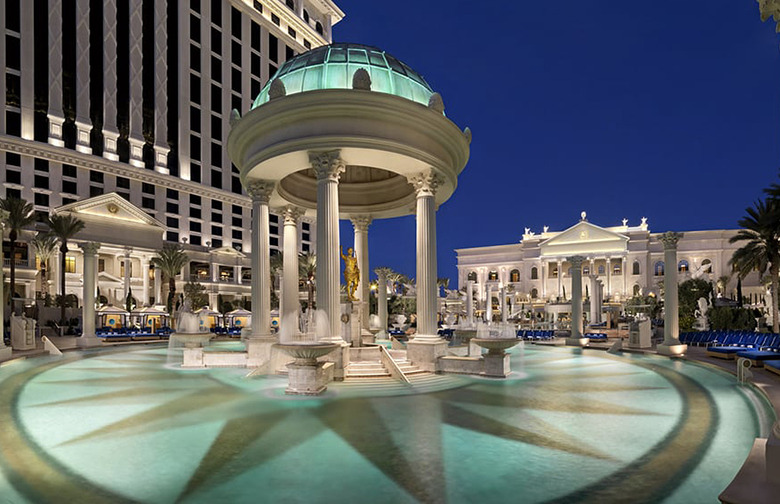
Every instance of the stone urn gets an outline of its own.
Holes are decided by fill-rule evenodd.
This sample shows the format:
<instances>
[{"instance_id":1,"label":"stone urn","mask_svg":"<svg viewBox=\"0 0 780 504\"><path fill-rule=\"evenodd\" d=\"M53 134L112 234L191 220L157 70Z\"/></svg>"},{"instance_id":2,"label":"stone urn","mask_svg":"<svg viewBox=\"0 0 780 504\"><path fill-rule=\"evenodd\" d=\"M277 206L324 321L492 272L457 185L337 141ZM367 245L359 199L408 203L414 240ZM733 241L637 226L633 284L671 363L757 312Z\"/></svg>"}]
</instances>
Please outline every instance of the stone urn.
<instances>
[{"instance_id":1,"label":"stone urn","mask_svg":"<svg viewBox=\"0 0 780 504\"><path fill-rule=\"evenodd\" d=\"M488 355L504 356L506 350L518 344L519 340L516 338L473 338L471 341L483 348L488 349Z\"/></svg>"},{"instance_id":2,"label":"stone urn","mask_svg":"<svg viewBox=\"0 0 780 504\"><path fill-rule=\"evenodd\" d=\"M287 364L288 374L288 386L284 393L291 395L319 395L327 389L327 383L333 380L334 366L332 362L319 362L317 359L326 355L341 346L334 343L308 342L300 342L296 343L281 343L272 345L295 359L292 363Z\"/></svg>"},{"instance_id":3,"label":"stone urn","mask_svg":"<svg viewBox=\"0 0 780 504\"><path fill-rule=\"evenodd\" d=\"M481 347L488 349L488 354L483 356L484 366L483 376L497 378L505 378L511 372L510 365L510 355L506 353L506 350L520 343L519 339L513 338L474 338L470 341Z\"/></svg>"}]
</instances>

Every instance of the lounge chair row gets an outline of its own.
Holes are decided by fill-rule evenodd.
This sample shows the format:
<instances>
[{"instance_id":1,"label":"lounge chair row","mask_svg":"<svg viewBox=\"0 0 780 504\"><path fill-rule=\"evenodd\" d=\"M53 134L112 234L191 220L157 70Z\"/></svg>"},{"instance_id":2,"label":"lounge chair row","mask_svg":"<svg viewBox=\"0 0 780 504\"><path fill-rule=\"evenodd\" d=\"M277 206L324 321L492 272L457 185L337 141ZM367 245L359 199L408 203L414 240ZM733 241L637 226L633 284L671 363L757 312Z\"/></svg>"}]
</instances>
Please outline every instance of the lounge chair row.
<instances>
[{"instance_id":1,"label":"lounge chair row","mask_svg":"<svg viewBox=\"0 0 780 504\"><path fill-rule=\"evenodd\" d=\"M749 358L757 367L765 360L780 359L780 334L766 333L751 333L741 334L735 333L726 335L721 341L716 341L707 348L707 355L714 357L726 359L734 359L740 357Z\"/></svg>"},{"instance_id":2,"label":"lounge chair row","mask_svg":"<svg viewBox=\"0 0 780 504\"><path fill-rule=\"evenodd\" d=\"M536 341L539 340L550 340L555 338L555 332L552 330L517 330L517 337L526 340Z\"/></svg>"},{"instance_id":3,"label":"lounge chair row","mask_svg":"<svg viewBox=\"0 0 780 504\"><path fill-rule=\"evenodd\" d=\"M754 335L759 334L752 331L713 331L685 332L681 333L679 338L682 343L694 346L708 346L711 344L716 344L721 343L728 337Z\"/></svg>"},{"instance_id":4,"label":"lounge chair row","mask_svg":"<svg viewBox=\"0 0 780 504\"><path fill-rule=\"evenodd\" d=\"M242 327L232 326L234 327L214 327L210 329L210 333L211 332L217 335L241 336Z\"/></svg>"},{"instance_id":5,"label":"lounge chair row","mask_svg":"<svg viewBox=\"0 0 780 504\"><path fill-rule=\"evenodd\" d=\"M582 337L588 338L592 341L599 342L606 342L607 340L607 334L605 333L585 333Z\"/></svg>"}]
</instances>

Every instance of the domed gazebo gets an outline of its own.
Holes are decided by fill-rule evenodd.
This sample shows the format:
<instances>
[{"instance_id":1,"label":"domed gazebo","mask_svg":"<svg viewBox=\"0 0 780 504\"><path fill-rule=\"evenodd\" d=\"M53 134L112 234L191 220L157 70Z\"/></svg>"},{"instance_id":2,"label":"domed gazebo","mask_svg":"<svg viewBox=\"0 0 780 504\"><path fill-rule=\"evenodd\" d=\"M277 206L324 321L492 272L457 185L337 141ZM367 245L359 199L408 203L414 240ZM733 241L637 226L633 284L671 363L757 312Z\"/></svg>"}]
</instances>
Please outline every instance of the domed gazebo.
<instances>
[{"instance_id":1,"label":"domed gazebo","mask_svg":"<svg viewBox=\"0 0 780 504\"><path fill-rule=\"evenodd\" d=\"M417 72L386 52L370 46L338 43L308 51L287 61L261 91L250 110L242 119L234 110L228 144L230 158L239 169L242 182L253 199L253 300L252 337L268 339L270 300L268 207L279 208L284 218L284 271L297 271L297 221L303 214L316 216L317 253L317 306L328 315L331 339L340 343L339 270L339 218L351 218L355 228L356 253L362 279L357 293L362 301L368 301L368 271L367 229L372 220L417 213L417 284L418 334L409 345L409 359L425 365L444 353L444 345L436 331L436 250L435 209L452 195L469 156L470 130L462 131L445 116L442 99ZM297 273L283 276L282 323L297 311ZM367 303L363 303L363 322L367 328Z\"/></svg>"}]
</instances>

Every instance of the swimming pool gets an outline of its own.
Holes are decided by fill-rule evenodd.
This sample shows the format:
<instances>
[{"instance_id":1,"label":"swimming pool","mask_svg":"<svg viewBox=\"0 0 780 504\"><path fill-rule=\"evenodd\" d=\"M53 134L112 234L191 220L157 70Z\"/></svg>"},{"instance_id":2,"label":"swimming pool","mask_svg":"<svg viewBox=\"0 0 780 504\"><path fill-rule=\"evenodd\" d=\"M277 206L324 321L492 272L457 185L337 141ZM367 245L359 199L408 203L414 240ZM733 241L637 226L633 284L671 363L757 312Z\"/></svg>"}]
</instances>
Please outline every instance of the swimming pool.
<instances>
[{"instance_id":1,"label":"swimming pool","mask_svg":"<svg viewBox=\"0 0 780 504\"><path fill-rule=\"evenodd\" d=\"M614 356L598 351L527 346L513 351L512 375L504 381L461 376L429 376L409 386L385 384L374 390L364 385L332 383L325 395L313 398L284 396L285 376L246 378L247 369L181 370L170 364L167 347L126 347L122 349L66 353L64 358L39 358L0 367L0 494L9 502L491 502L607 502L629 498L633 502L714 502L742 465L755 437L763 436L775 418L770 405L751 387L739 387L732 376L709 367L662 358L633 355Z\"/></svg>"}]
</instances>

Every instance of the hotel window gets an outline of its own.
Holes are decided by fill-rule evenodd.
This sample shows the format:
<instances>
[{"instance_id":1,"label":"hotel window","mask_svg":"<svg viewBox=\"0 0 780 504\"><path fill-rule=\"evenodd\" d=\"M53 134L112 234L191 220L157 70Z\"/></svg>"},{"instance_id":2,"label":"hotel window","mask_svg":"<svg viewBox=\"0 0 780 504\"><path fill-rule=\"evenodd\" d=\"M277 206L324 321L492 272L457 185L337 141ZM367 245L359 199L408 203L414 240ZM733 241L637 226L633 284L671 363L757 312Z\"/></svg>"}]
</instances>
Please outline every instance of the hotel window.
<instances>
[{"instance_id":1,"label":"hotel window","mask_svg":"<svg viewBox=\"0 0 780 504\"><path fill-rule=\"evenodd\" d=\"M201 182L201 168L200 164L192 162L190 168L190 177L191 181L196 182Z\"/></svg>"},{"instance_id":2,"label":"hotel window","mask_svg":"<svg viewBox=\"0 0 780 504\"><path fill-rule=\"evenodd\" d=\"M117 177L116 180L116 184L117 188L130 189L130 181L128 178L122 177Z\"/></svg>"},{"instance_id":3,"label":"hotel window","mask_svg":"<svg viewBox=\"0 0 780 504\"><path fill-rule=\"evenodd\" d=\"M613 268L613 274L616 275L621 275L622 273L621 265L620 264L616 264Z\"/></svg>"},{"instance_id":4,"label":"hotel window","mask_svg":"<svg viewBox=\"0 0 780 504\"><path fill-rule=\"evenodd\" d=\"M222 118L216 115L211 115L211 135L214 140L222 141ZM213 150L212 153L213 156Z\"/></svg>"},{"instance_id":5,"label":"hotel window","mask_svg":"<svg viewBox=\"0 0 780 504\"><path fill-rule=\"evenodd\" d=\"M166 222L167 227L178 228L179 226L179 219L174 217L167 217Z\"/></svg>"},{"instance_id":6,"label":"hotel window","mask_svg":"<svg viewBox=\"0 0 780 504\"><path fill-rule=\"evenodd\" d=\"M532 299L537 299L538 297L538 291L535 287L534 289L532 289L530 294Z\"/></svg>"},{"instance_id":7,"label":"hotel window","mask_svg":"<svg viewBox=\"0 0 780 504\"><path fill-rule=\"evenodd\" d=\"M533 280L539 279L538 278L538 270L535 266L531 268L530 274L530 278Z\"/></svg>"},{"instance_id":8,"label":"hotel window","mask_svg":"<svg viewBox=\"0 0 780 504\"><path fill-rule=\"evenodd\" d=\"M231 43L231 59L233 64L240 67L242 58L242 50L240 42L233 40Z\"/></svg>"},{"instance_id":9,"label":"hotel window","mask_svg":"<svg viewBox=\"0 0 780 504\"><path fill-rule=\"evenodd\" d=\"M477 273L472 271L472 272L469 273L467 277L467 280L476 282L477 280Z\"/></svg>"},{"instance_id":10,"label":"hotel window","mask_svg":"<svg viewBox=\"0 0 780 504\"><path fill-rule=\"evenodd\" d=\"M243 224L242 219L241 217L232 216L232 225L235 227L242 227Z\"/></svg>"},{"instance_id":11,"label":"hotel window","mask_svg":"<svg viewBox=\"0 0 780 504\"><path fill-rule=\"evenodd\" d=\"M104 272L105 270L105 259L98 259L98 272Z\"/></svg>"},{"instance_id":12,"label":"hotel window","mask_svg":"<svg viewBox=\"0 0 780 504\"><path fill-rule=\"evenodd\" d=\"M654 275L657 276L663 276L664 274L664 263L663 261L659 261L655 263L654 268Z\"/></svg>"},{"instance_id":13,"label":"hotel window","mask_svg":"<svg viewBox=\"0 0 780 504\"><path fill-rule=\"evenodd\" d=\"M557 267L555 267L551 269L550 273L550 277L553 278L557 278L559 273Z\"/></svg>"},{"instance_id":14,"label":"hotel window","mask_svg":"<svg viewBox=\"0 0 780 504\"><path fill-rule=\"evenodd\" d=\"M194 71L200 73L201 71L201 55L199 47L192 44L190 46L190 68Z\"/></svg>"},{"instance_id":15,"label":"hotel window","mask_svg":"<svg viewBox=\"0 0 780 504\"><path fill-rule=\"evenodd\" d=\"M21 156L18 154L8 152L10 153L6 153L6 164L9 165L20 167L21 165Z\"/></svg>"},{"instance_id":16,"label":"hotel window","mask_svg":"<svg viewBox=\"0 0 780 504\"><path fill-rule=\"evenodd\" d=\"M199 208L190 207L189 212L191 218L195 218L200 219L201 217L201 209Z\"/></svg>"},{"instance_id":17,"label":"hotel window","mask_svg":"<svg viewBox=\"0 0 780 504\"><path fill-rule=\"evenodd\" d=\"M638 261L634 261L632 265L632 274L635 275L639 275L640 273L640 265Z\"/></svg>"},{"instance_id":18,"label":"hotel window","mask_svg":"<svg viewBox=\"0 0 780 504\"><path fill-rule=\"evenodd\" d=\"M155 193L155 186L152 184L146 183L142 183L142 192L146 194L149 194L154 195Z\"/></svg>"},{"instance_id":19,"label":"hotel window","mask_svg":"<svg viewBox=\"0 0 780 504\"><path fill-rule=\"evenodd\" d=\"M190 114L190 118L191 130L194 132L200 133L202 132L201 128L201 124L200 109L196 107L191 107Z\"/></svg>"},{"instance_id":20,"label":"hotel window","mask_svg":"<svg viewBox=\"0 0 780 504\"><path fill-rule=\"evenodd\" d=\"M170 201L166 203L166 211L167 213L178 214L179 212L179 207L178 203L172 202L171 203Z\"/></svg>"},{"instance_id":21,"label":"hotel window","mask_svg":"<svg viewBox=\"0 0 780 504\"><path fill-rule=\"evenodd\" d=\"M221 11L222 4L222 0L211 0L211 9L212 23L218 26L221 25L222 20Z\"/></svg>"},{"instance_id":22,"label":"hotel window","mask_svg":"<svg viewBox=\"0 0 780 504\"><path fill-rule=\"evenodd\" d=\"M213 112L217 113L221 113L222 94L222 90L220 86L216 84L211 84L211 108Z\"/></svg>"},{"instance_id":23,"label":"hotel window","mask_svg":"<svg viewBox=\"0 0 780 504\"><path fill-rule=\"evenodd\" d=\"M309 23L310 17L309 13L308 12L306 9L303 9L303 18L306 23Z\"/></svg>"},{"instance_id":24,"label":"hotel window","mask_svg":"<svg viewBox=\"0 0 780 504\"><path fill-rule=\"evenodd\" d=\"M192 103L199 104L201 103L201 82L199 77L194 74L190 74L190 96Z\"/></svg>"},{"instance_id":25,"label":"hotel window","mask_svg":"<svg viewBox=\"0 0 780 504\"><path fill-rule=\"evenodd\" d=\"M74 194L78 194L77 189L77 183L74 181L63 180L62 183L62 191L63 193ZM9 173L11 173L10 170Z\"/></svg>"},{"instance_id":26,"label":"hotel window","mask_svg":"<svg viewBox=\"0 0 780 504\"><path fill-rule=\"evenodd\" d=\"M599 275L604 275L605 273L605 266L601 265L599 265L597 269Z\"/></svg>"},{"instance_id":27,"label":"hotel window","mask_svg":"<svg viewBox=\"0 0 780 504\"><path fill-rule=\"evenodd\" d=\"M124 277L125 275L125 261L124 259L120 261L120 277ZM128 261L129 267L129 276L132 277L133 273L132 260Z\"/></svg>"},{"instance_id":28,"label":"hotel window","mask_svg":"<svg viewBox=\"0 0 780 504\"><path fill-rule=\"evenodd\" d=\"M689 270L689 264L687 260L680 260L678 264L678 272L688 272Z\"/></svg>"},{"instance_id":29,"label":"hotel window","mask_svg":"<svg viewBox=\"0 0 780 504\"><path fill-rule=\"evenodd\" d=\"M145 209L155 209L155 200L154 198L146 197L142 197L142 207Z\"/></svg>"},{"instance_id":30,"label":"hotel window","mask_svg":"<svg viewBox=\"0 0 780 504\"><path fill-rule=\"evenodd\" d=\"M241 240L243 239L243 235L241 230L235 230L235 228L232 232L232 239L235 240Z\"/></svg>"},{"instance_id":31,"label":"hotel window","mask_svg":"<svg viewBox=\"0 0 780 504\"><path fill-rule=\"evenodd\" d=\"M271 18L272 22L278 26L280 26L280 18L276 15L272 13L271 16Z\"/></svg>"},{"instance_id":32,"label":"hotel window","mask_svg":"<svg viewBox=\"0 0 780 504\"><path fill-rule=\"evenodd\" d=\"M190 15L190 36L191 40L196 41L194 42L200 43L201 39L200 30L200 18L195 15Z\"/></svg>"},{"instance_id":33,"label":"hotel window","mask_svg":"<svg viewBox=\"0 0 780 504\"><path fill-rule=\"evenodd\" d=\"M269 34L269 56L270 60L274 62L278 62L278 41L277 37Z\"/></svg>"},{"instance_id":34,"label":"hotel window","mask_svg":"<svg viewBox=\"0 0 780 504\"><path fill-rule=\"evenodd\" d=\"M211 227L211 231L212 235L217 236L222 236L223 232L223 228L220 226L212 225Z\"/></svg>"},{"instance_id":35,"label":"hotel window","mask_svg":"<svg viewBox=\"0 0 780 504\"><path fill-rule=\"evenodd\" d=\"M42 193L35 193L34 196L34 201L35 205L40 206L48 207L49 205L49 195Z\"/></svg>"},{"instance_id":36,"label":"hotel window","mask_svg":"<svg viewBox=\"0 0 780 504\"><path fill-rule=\"evenodd\" d=\"M222 54L221 41L222 35L220 30L212 26L211 31L211 49L213 53L220 55Z\"/></svg>"},{"instance_id":37,"label":"hotel window","mask_svg":"<svg viewBox=\"0 0 780 504\"><path fill-rule=\"evenodd\" d=\"M103 183L104 181L104 176L102 172L92 171L90 171L90 182Z\"/></svg>"},{"instance_id":38,"label":"hotel window","mask_svg":"<svg viewBox=\"0 0 780 504\"><path fill-rule=\"evenodd\" d=\"M212 169L211 172L211 183L212 187L219 189L222 189L222 173L220 170Z\"/></svg>"},{"instance_id":39,"label":"hotel window","mask_svg":"<svg viewBox=\"0 0 780 504\"><path fill-rule=\"evenodd\" d=\"M63 164L62 167L62 177L76 178L77 176L77 169L75 166L71 165Z\"/></svg>"},{"instance_id":40,"label":"hotel window","mask_svg":"<svg viewBox=\"0 0 780 504\"><path fill-rule=\"evenodd\" d=\"M8 188L6 188L6 198L12 198L21 199L21 191L16 189Z\"/></svg>"},{"instance_id":41,"label":"hotel window","mask_svg":"<svg viewBox=\"0 0 780 504\"><path fill-rule=\"evenodd\" d=\"M190 143L190 150L191 158L197 161L201 161L201 144L200 137L191 134Z\"/></svg>"},{"instance_id":42,"label":"hotel window","mask_svg":"<svg viewBox=\"0 0 780 504\"><path fill-rule=\"evenodd\" d=\"M323 28L322 24L318 21L315 25L315 30L316 30L318 34L323 35Z\"/></svg>"},{"instance_id":43,"label":"hotel window","mask_svg":"<svg viewBox=\"0 0 780 504\"><path fill-rule=\"evenodd\" d=\"M231 26L232 36L238 39L242 38L241 37L241 12L237 9L235 7L231 7Z\"/></svg>"},{"instance_id":44,"label":"hotel window","mask_svg":"<svg viewBox=\"0 0 780 504\"><path fill-rule=\"evenodd\" d=\"M35 171L39 171L47 173L49 173L49 164L48 160L37 158L35 158L34 169Z\"/></svg>"},{"instance_id":45,"label":"hotel window","mask_svg":"<svg viewBox=\"0 0 780 504\"><path fill-rule=\"evenodd\" d=\"M498 275L497 271L490 271L489 273L488 280L490 281L494 281L498 280Z\"/></svg>"},{"instance_id":46,"label":"hotel window","mask_svg":"<svg viewBox=\"0 0 780 504\"><path fill-rule=\"evenodd\" d=\"M65 272L68 273L76 273L76 261L75 257L71 256L66 256L65 261Z\"/></svg>"},{"instance_id":47,"label":"hotel window","mask_svg":"<svg viewBox=\"0 0 780 504\"><path fill-rule=\"evenodd\" d=\"M179 236L178 232L168 231L166 236L166 240L172 242L178 242L179 240Z\"/></svg>"},{"instance_id":48,"label":"hotel window","mask_svg":"<svg viewBox=\"0 0 780 504\"><path fill-rule=\"evenodd\" d=\"M311 49L311 44L309 40L304 39L303 44L306 49Z\"/></svg>"},{"instance_id":49,"label":"hotel window","mask_svg":"<svg viewBox=\"0 0 780 504\"><path fill-rule=\"evenodd\" d=\"M259 25L252 21L251 28L251 48L257 52L261 52L261 30Z\"/></svg>"},{"instance_id":50,"label":"hotel window","mask_svg":"<svg viewBox=\"0 0 780 504\"><path fill-rule=\"evenodd\" d=\"M90 197L95 197L104 194L103 188L99 186L90 186Z\"/></svg>"},{"instance_id":51,"label":"hotel window","mask_svg":"<svg viewBox=\"0 0 780 504\"><path fill-rule=\"evenodd\" d=\"M6 180L8 183L17 184L21 184L21 173L20 171L12 170L8 169L6 173Z\"/></svg>"},{"instance_id":52,"label":"hotel window","mask_svg":"<svg viewBox=\"0 0 780 504\"><path fill-rule=\"evenodd\" d=\"M288 28L288 33L292 38L296 38L296 32L293 28L289 27Z\"/></svg>"},{"instance_id":53,"label":"hotel window","mask_svg":"<svg viewBox=\"0 0 780 504\"><path fill-rule=\"evenodd\" d=\"M222 80L222 76L221 69L222 69L221 60L216 56L212 55L211 60L211 78L216 82L220 82L220 84Z\"/></svg>"}]
</instances>

